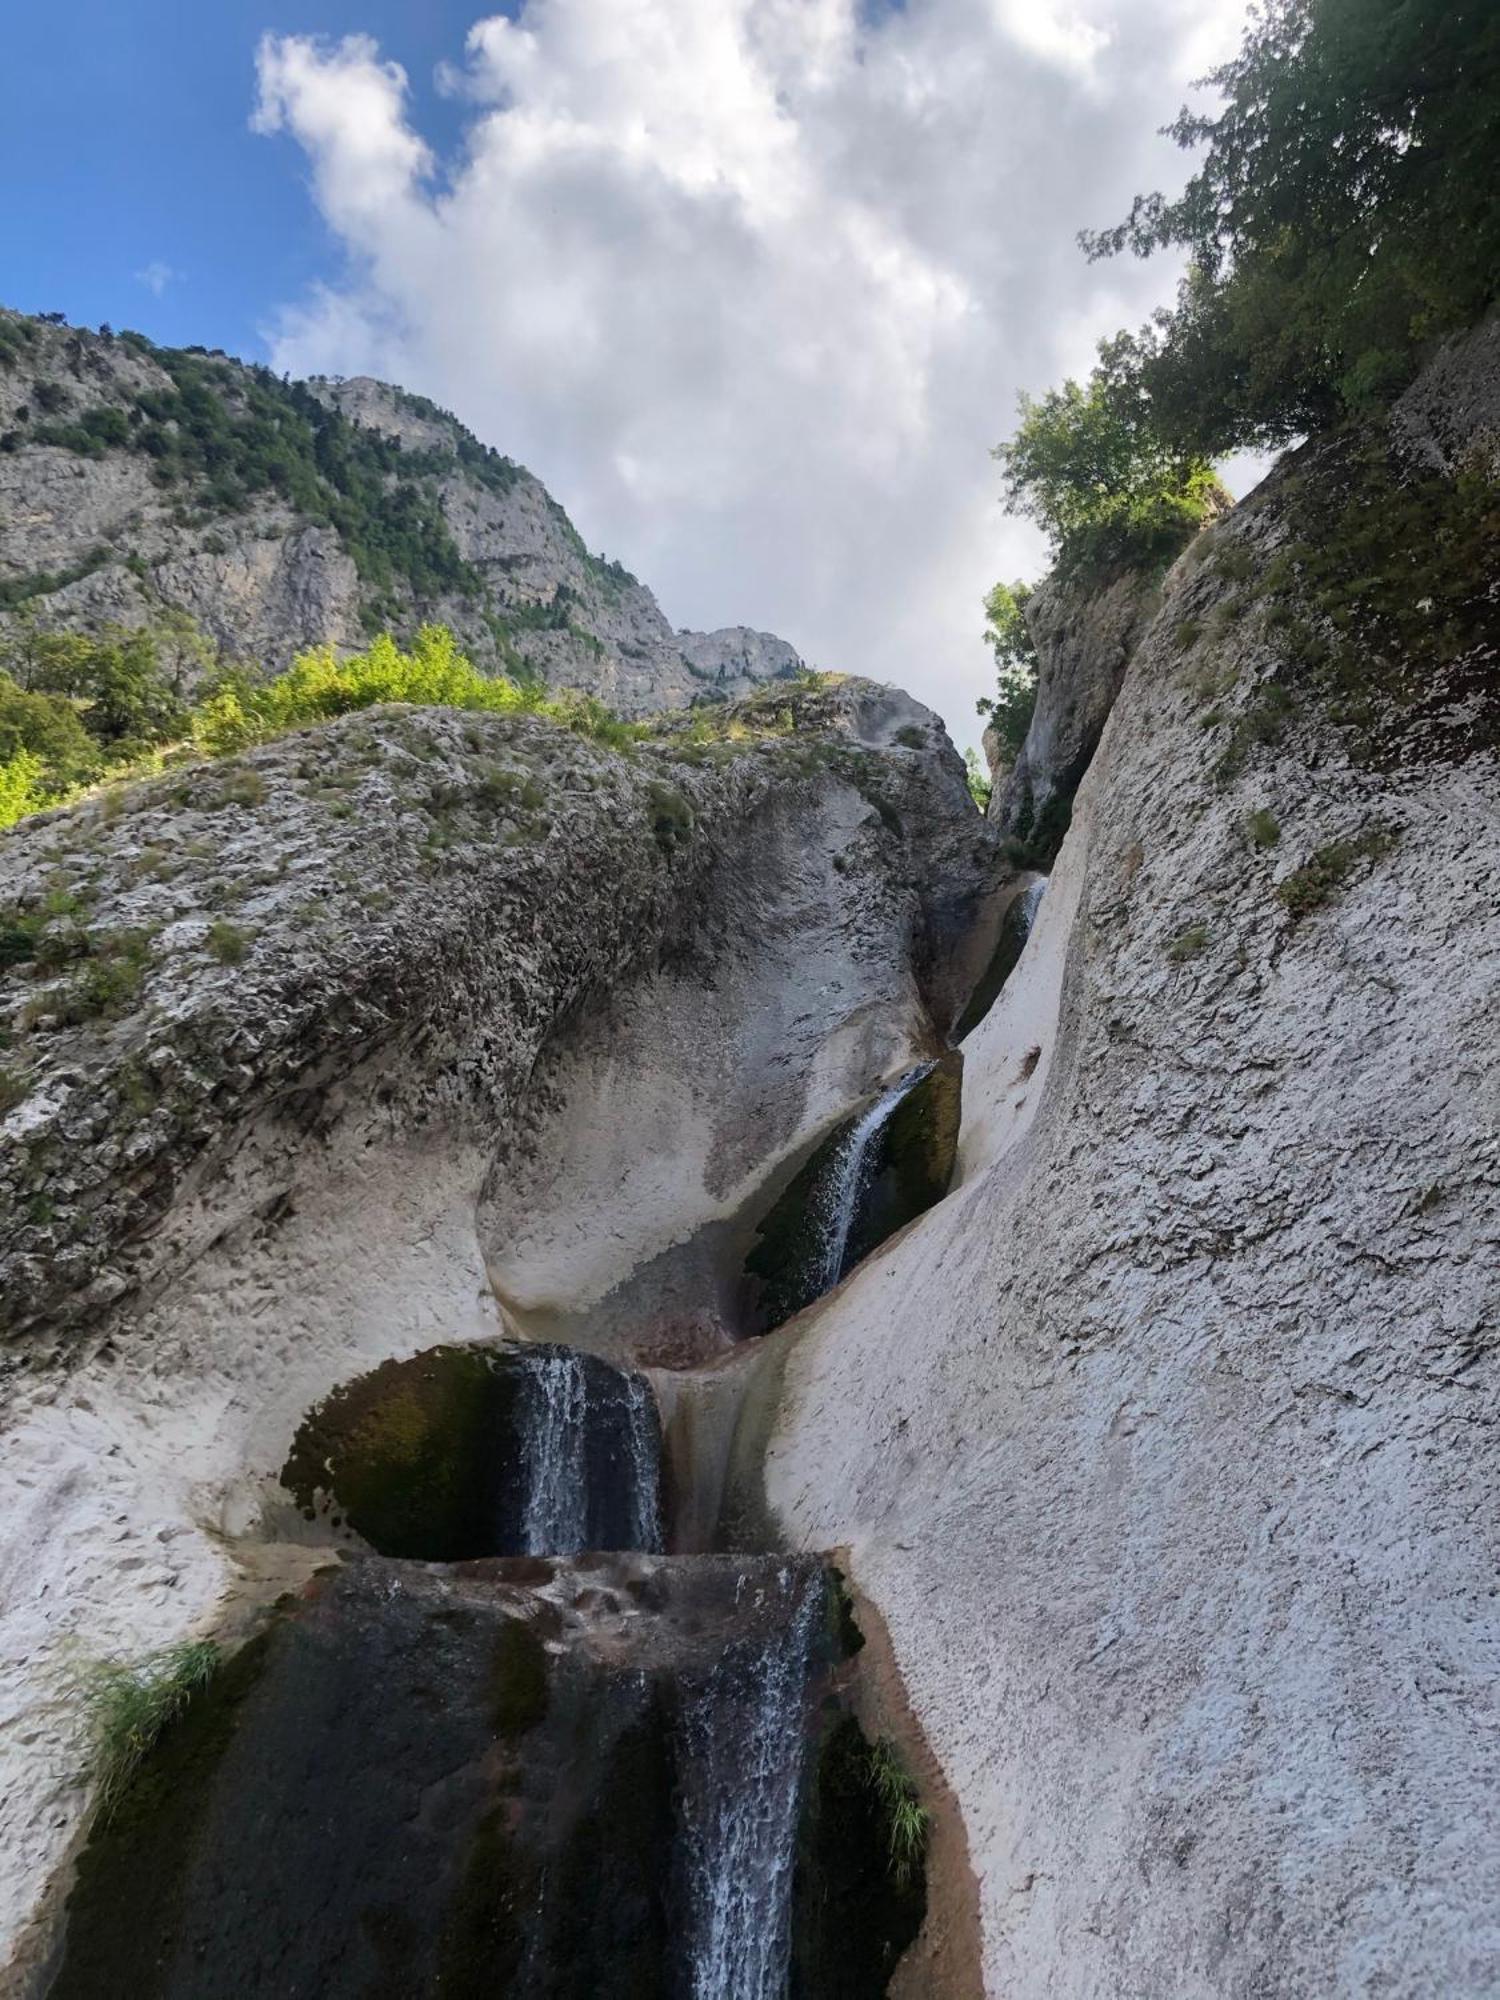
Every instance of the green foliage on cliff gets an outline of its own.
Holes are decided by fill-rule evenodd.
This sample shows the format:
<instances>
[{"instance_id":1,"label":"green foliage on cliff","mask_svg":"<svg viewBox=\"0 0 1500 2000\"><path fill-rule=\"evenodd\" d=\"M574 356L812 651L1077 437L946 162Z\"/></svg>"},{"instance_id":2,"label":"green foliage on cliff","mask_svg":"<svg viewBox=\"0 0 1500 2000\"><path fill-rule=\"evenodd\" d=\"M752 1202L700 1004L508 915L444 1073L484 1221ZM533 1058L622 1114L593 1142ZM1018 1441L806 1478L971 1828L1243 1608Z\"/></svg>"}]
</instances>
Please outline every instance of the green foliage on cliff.
<instances>
[{"instance_id":1,"label":"green foliage on cliff","mask_svg":"<svg viewBox=\"0 0 1500 2000\"><path fill-rule=\"evenodd\" d=\"M192 622L178 615L153 628L108 627L98 635L41 631L26 619L18 620L0 644L0 827L70 795L117 770L125 770L186 735L190 714L178 691L188 661L201 659L208 648Z\"/></svg>"},{"instance_id":2,"label":"green foliage on cliff","mask_svg":"<svg viewBox=\"0 0 1500 2000\"><path fill-rule=\"evenodd\" d=\"M1025 607L1033 593L1032 587L1020 581L1010 585L998 583L985 599L986 624L985 637L994 652L997 666L997 695L978 699L977 711L986 718L1010 757L1014 760L1023 745L1035 705L1038 663L1036 652L1025 617Z\"/></svg>"},{"instance_id":3,"label":"green foliage on cliff","mask_svg":"<svg viewBox=\"0 0 1500 2000\"><path fill-rule=\"evenodd\" d=\"M1147 401L1157 434L1182 451L1217 452L1248 444L1277 444L1384 400L1410 380L1434 337L1473 323L1500 294L1500 14L1490 0L1270 0L1254 14L1240 53L1210 76L1227 101L1214 116L1182 112L1169 131L1183 148L1207 150L1181 197L1139 196L1124 224L1083 237L1091 256L1185 249L1190 262L1175 305L1140 333L1105 345L1104 361L1112 393Z\"/></svg>"},{"instance_id":4,"label":"green foliage on cliff","mask_svg":"<svg viewBox=\"0 0 1500 2000\"><path fill-rule=\"evenodd\" d=\"M1221 494L1210 463L1197 453L1164 445L1144 399L1118 394L1099 370L1084 387L1072 380L1036 399L1022 395L1016 433L994 451L1003 468L1004 503L1008 511L1036 520L1051 540L1057 572L1065 575L1102 574L1121 565L1146 566L1169 562L1188 542L1215 507Z\"/></svg>"},{"instance_id":5,"label":"green foliage on cliff","mask_svg":"<svg viewBox=\"0 0 1500 2000\"><path fill-rule=\"evenodd\" d=\"M339 659L330 647L313 648L300 655L286 672L260 685L238 670L223 674L192 715L193 737L199 748L211 755L229 754L292 729L386 702L539 715L615 745L631 741L646 733L641 726L626 724L594 698L569 691L551 697L539 686L481 674L464 655L448 628L428 625L420 630L408 651L403 651L389 634L382 634L366 652Z\"/></svg>"}]
</instances>

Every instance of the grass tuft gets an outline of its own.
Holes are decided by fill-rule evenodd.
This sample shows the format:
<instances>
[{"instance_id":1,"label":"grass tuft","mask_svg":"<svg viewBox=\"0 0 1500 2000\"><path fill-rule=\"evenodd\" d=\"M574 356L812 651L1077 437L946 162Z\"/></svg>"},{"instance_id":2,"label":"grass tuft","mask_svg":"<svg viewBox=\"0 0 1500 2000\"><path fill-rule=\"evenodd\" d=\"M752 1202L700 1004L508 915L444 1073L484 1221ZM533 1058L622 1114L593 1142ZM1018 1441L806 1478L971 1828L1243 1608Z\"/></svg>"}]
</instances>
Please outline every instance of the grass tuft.
<instances>
[{"instance_id":1,"label":"grass tuft","mask_svg":"<svg viewBox=\"0 0 1500 2000\"><path fill-rule=\"evenodd\" d=\"M924 1860L930 1828L930 1814L920 1801L916 1783L907 1771L894 1744L887 1738L878 1738L869 1748L866 1778L886 1818L888 1859L893 1879L903 1888L909 1885Z\"/></svg>"},{"instance_id":2,"label":"grass tuft","mask_svg":"<svg viewBox=\"0 0 1500 2000\"><path fill-rule=\"evenodd\" d=\"M89 1773L97 1787L99 1816L106 1821L118 1806L140 1766L168 1726L183 1712L194 1693L208 1684L220 1664L219 1648L212 1641L185 1641L130 1662L114 1659L93 1660L79 1667L70 1689L83 1711L87 1728Z\"/></svg>"}]
</instances>

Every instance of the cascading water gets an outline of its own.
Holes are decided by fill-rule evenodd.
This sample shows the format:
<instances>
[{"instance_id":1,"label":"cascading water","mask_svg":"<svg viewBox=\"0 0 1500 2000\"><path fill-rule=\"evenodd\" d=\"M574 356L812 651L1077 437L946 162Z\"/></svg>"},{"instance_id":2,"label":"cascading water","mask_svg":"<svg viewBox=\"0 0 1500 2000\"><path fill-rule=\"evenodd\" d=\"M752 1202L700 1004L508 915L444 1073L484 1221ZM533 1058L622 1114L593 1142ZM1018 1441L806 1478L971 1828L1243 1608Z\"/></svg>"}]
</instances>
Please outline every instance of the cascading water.
<instances>
[{"instance_id":1,"label":"cascading water","mask_svg":"<svg viewBox=\"0 0 1500 2000\"><path fill-rule=\"evenodd\" d=\"M874 1172L878 1138L894 1111L910 1091L930 1073L935 1065L928 1063L908 1072L890 1086L852 1125L830 1155L808 1206L822 1237L814 1298L837 1284L845 1273L851 1233Z\"/></svg>"},{"instance_id":2,"label":"cascading water","mask_svg":"<svg viewBox=\"0 0 1500 2000\"><path fill-rule=\"evenodd\" d=\"M643 1376L607 1367L596 1359L567 1348L539 1346L516 1356L522 1384L518 1412L522 1489L517 1554L567 1556L593 1549L629 1548L649 1553L661 1550L659 1427L653 1393Z\"/></svg>"},{"instance_id":3,"label":"cascading water","mask_svg":"<svg viewBox=\"0 0 1500 2000\"><path fill-rule=\"evenodd\" d=\"M625 1377L625 1428L624 1443L629 1472L629 1496L632 1548L647 1552L659 1552L664 1546L661 1510L661 1424L656 1400L648 1380L637 1373Z\"/></svg>"},{"instance_id":4,"label":"cascading water","mask_svg":"<svg viewBox=\"0 0 1500 2000\"><path fill-rule=\"evenodd\" d=\"M813 1637L824 1584L820 1566L803 1563L741 1576L736 1604L748 1593L748 1634L731 1639L706 1677L683 1684L679 1728L682 1893L686 1914L686 2000L778 2000L784 1995L789 1961L793 1871L806 1742L806 1711Z\"/></svg>"},{"instance_id":5,"label":"cascading water","mask_svg":"<svg viewBox=\"0 0 1500 2000\"><path fill-rule=\"evenodd\" d=\"M521 1431L524 1486L521 1553L569 1555L581 1552L586 1543L589 1489L586 1475L587 1393L580 1355L557 1348L526 1357L523 1409L527 1415Z\"/></svg>"}]
</instances>

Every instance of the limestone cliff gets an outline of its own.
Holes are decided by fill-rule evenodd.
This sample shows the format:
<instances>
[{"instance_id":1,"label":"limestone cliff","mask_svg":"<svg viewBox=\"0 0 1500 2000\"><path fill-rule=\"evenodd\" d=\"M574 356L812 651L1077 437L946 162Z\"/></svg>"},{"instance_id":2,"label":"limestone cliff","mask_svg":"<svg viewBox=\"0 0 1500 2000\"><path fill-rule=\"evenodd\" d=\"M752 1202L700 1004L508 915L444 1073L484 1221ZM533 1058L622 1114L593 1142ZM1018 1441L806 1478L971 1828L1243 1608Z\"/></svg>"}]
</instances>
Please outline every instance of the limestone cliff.
<instances>
[{"instance_id":1,"label":"limestone cliff","mask_svg":"<svg viewBox=\"0 0 1500 2000\"><path fill-rule=\"evenodd\" d=\"M1125 568L1103 580L1048 579L1031 594L1024 611L1038 661L1035 707L1024 743L1013 763L1003 767L997 762L998 740L986 732L993 784L988 816L1007 834L1025 844L1041 864L1051 860L1061 843L1076 789L1089 764L1131 658L1161 601L1156 573Z\"/></svg>"},{"instance_id":2,"label":"limestone cliff","mask_svg":"<svg viewBox=\"0 0 1500 2000\"><path fill-rule=\"evenodd\" d=\"M651 593L619 565L591 555L561 507L527 470L481 445L454 419L424 399L367 378L292 384L219 354L158 348L138 334L93 333L0 310L0 623L24 607L47 624L92 629L111 621L137 626L173 610L191 615L224 656L271 673L306 645L359 646L383 626L405 633L424 618L451 625L477 662L584 690L631 715L739 693L798 671L801 663L785 641L740 626L710 633L673 632Z\"/></svg>"},{"instance_id":3,"label":"limestone cliff","mask_svg":"<svg viewBox=\"0 0 1500 2000\"><path fill-rule=\"evenodd\" d=\"M852 681L764 693L726 713L716 735L679 723L622 753L538 720L410 709L371 710L291 736L234 762L185 768L111 799L31 819L5 835L3 1123L0 1127L0 1304L7 1380L0 1552L5 1779L0 1788L0 1933L24 1970L39 1936L27 1923L81 1820L77 1712L65 1694L69 1659L145 1653L194 1630L224 1633L329 1554L289 1506L277 1477L306 1411L360 1370L437 1345L538 1330L576 1313L596 1347L721 1352L729 1338L710 1310L669 1328L693 1272L718 1270L765 1178L789 1172L850 1103L936 1045L960 1001L969 930L992 892L997 842L970 805L961 763L935 719L904 695ZM630 1324L609 1304L629 1282L649 1309Z\"/></svg>"},{"instance_id":4,"label":"limestone cliff","mask_svg":"<svg viewBox=\"0 0 1500 2000\"><path fill-rule=\"evenodd\" d=\"M910 1693L961 1803L980 1878L987 1992L997 1995L1478 1995L1495 1989L1500 1856L1489 1833L1500 1783L1495 1717L1497 1210L1500 664L1495 603L1496 331L1493 326L1443 354L1391 422L1308 445L1179 561L1125 674L1025 953L994 1011L968 1040L960 1184L952 1195L802 1319L769 1456L768 1496L794 1545L849 1544L854 1574L883 1610Z\"/></svg>"}]
</instances>

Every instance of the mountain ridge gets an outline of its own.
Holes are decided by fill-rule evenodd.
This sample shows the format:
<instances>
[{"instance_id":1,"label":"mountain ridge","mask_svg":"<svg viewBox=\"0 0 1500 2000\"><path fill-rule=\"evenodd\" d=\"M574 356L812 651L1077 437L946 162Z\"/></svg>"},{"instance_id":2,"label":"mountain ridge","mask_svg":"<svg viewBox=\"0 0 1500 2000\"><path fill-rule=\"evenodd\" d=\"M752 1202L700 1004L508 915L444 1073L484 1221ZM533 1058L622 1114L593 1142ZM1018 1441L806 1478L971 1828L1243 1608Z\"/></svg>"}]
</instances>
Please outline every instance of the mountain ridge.
<instances>
[{"instance_id":1,"label":"mountain ridge","mask_svg":"<svg viewBox=\"0 0 1500 2000\"><path fill-rule=\"evenodd\" d=\"M271 675L307 645L360 646L382 628L405 637L426 620L450 625L479 667L591 693L626 715L732 697L801 671L803 661L786 641L742 625L704 633L673 630L650 591L622 566L592 554L560 505L530 471L487 446L430 400L369 377L290 380L212 349L160 347L137 332L90 331L0 308L0 630L27 615L50 627L139 626L170 612L192 616L222 657Z\"/></svg>"}]
</instances>

